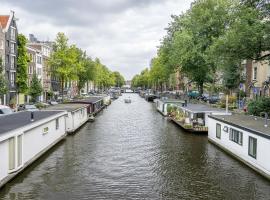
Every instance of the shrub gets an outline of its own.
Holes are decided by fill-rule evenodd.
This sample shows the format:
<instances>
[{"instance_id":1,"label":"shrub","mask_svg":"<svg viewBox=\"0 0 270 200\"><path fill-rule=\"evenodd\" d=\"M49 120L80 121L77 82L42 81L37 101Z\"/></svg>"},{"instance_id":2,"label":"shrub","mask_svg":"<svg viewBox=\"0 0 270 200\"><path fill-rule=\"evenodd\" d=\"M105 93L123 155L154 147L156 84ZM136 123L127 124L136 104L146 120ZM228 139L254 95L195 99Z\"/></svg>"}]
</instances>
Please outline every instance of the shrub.
<instances>
[{"instance_id":1,"label":"shrub","mask_svg":"<svg viewBox=\"0 0 270 200\"><path fill-rule=\"evenodd\" d=\"M270 98L268 97L263 97L256 100L253 100L248 103L248 113L253 115L260 116L261 111L262 112L267 112L269 116L270 114Z\"/></svg>"}]
</instances>

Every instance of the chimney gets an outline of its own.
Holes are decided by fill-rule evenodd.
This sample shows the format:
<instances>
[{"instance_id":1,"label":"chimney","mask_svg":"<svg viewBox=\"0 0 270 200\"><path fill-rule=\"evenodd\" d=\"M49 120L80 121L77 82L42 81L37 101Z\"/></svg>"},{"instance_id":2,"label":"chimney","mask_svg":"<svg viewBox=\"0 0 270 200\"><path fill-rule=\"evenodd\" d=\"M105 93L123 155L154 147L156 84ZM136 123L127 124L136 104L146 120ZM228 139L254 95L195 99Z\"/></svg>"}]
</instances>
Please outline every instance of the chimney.
<instances>
[{"instance_id":1,"label":"chimney","mask_svg":"<svg viewBox=\"0 0 270 200\"><path fill-rule=\"evenodd\" d=\"M31 111L31 122L35 121L34 120L34 113L35 112Z\"/></svg>"}]
</instances>

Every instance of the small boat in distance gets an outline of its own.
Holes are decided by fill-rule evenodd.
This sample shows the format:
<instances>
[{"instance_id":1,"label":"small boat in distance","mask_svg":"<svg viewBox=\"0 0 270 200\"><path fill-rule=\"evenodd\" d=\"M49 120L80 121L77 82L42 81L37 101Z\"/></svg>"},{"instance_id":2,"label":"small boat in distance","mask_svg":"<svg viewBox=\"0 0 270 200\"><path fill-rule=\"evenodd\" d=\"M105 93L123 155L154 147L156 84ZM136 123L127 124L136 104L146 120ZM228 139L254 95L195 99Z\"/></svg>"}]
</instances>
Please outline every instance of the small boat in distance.
<instances>
[{"instance_id":1,"label":"small boat in distance","mask_svg":"<svg viewBox=\"0 0 270 200\"><path fill-rule=\"evenodd\" d=\"M130 97L126 99L124 99L125 103L131 103L131 101Z\"/></svg>"}]
</instances>

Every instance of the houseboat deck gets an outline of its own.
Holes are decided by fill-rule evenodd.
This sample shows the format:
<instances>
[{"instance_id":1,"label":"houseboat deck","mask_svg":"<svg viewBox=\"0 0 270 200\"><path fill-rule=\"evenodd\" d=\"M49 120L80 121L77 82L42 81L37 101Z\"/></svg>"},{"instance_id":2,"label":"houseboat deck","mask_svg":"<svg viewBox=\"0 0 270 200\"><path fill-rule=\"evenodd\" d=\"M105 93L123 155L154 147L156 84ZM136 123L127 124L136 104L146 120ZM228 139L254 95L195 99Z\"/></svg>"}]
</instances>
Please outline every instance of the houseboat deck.
<instances>
[{"instance_id":1,"label":"houseboat deck","mask_svg":"<svg viewBox=\"0 0 270 200\"><path fill-rule=\"evenodd\" d=\"M31 121L31 112L27 111L23 111L25 112L20 112L8 115L2 116L0 116L0 134L6 133L11 131L28 125L47 118L53 115L61 113L63 111L34 111L34 121Z\"/></svg>"},{"instance_id":2,"label":"houseboat deck","mask_svg":"<svg viewBox=\"0 0 270 200\"><path fill-rule=\"evenodd\" d=\"M179 121L178 121L175 119L171 117L169 117L170 120L174 122L174 123L178 125L183 129L189 132L196 133L206 133L208 132L208 128L207 127L203 127L197 126L199 127L194 126L196 127L192 127L190 128L185 126L185 124Z\"/></svg>"},{"instance_id":3,"label":"houseboat deck","mask_svg":"<svg viewBox=\"0 0 270 200\"><path fill-rule=\"evenodd\" d=\"M88 107L86 105L78 104L67 103L65 104L58 104L44 109L47 110L64 110L68 112L72 112L82 108L84 107Z\"/></svg>"}]
</instances>

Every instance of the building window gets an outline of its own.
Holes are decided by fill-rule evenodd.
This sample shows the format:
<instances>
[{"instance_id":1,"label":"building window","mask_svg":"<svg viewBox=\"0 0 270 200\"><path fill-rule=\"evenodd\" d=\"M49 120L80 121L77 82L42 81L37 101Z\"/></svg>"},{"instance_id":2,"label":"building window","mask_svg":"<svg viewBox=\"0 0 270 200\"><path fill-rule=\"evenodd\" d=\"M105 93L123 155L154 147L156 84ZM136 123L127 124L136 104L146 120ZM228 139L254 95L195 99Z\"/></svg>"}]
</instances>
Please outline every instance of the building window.
<instances>
[{"instance_id":1,"label":"building window","mask_svg":"<svg viewBox=\"0 0 270 200\"><path fill-rule=\"evenodd\" d=\"M37 75L41 76L40 75L42 74L42 69L41 68L37 68Z\"/></svg>"},{"instance_id":2,"label":"building window","mask_svg":"<svg viewBox=\"0 0 270 200\"><path fill-rule=\"evenodd\" d=\"M243 133L237 130L230 128L230 132L229 137L230 140L235 142L236 143L240 145L242 145L243 137Z\"/></svg>"},{"instance_id":3,"label":"building window","mask_svg":"<svg viewBox=\"0 0 270 200\"><path fill-rule=\"evenodd\" d=\"M15 44L13 43L11 43L11 53L14 54L15 54Z\"/></svg>"},{"instance_id":4,"label":"building window","mask_svg":"<svg viewBox=\"0 0 270 200\"><path fill-rule=\"evenodd\" d=\"M42 64L42 58L39 56L37 56L37 62L38 64Z\"/></svg>"},{"instance_id":5,"label":"building window","mask_svg":"<svg viewBox=\"0 0 270 200\"><path fill-rule=\"evenodd\" d=\"M57 118L56 121L56 130L60 129L59 128L59 118Z\"/></svg>"},{"instance_id":6,"label":"building window","mask_svg":"<svg viewBox=\"0 0 270 200\"><path fill-rule=\"evenodd\" d=\"M11 69L15 69L15 56L11 56Z\"/></svg>"},{"instance_id":7,"label":"building window","mask_svg":"<svg viewBox=\"0 0 270 200\"><path fill-rule=\"evenodd\" d=\"M221 125L217 123L216 126L216 137L220 139L221 137Z\"/></svg>"},{"instance_id":8,"label":"building window","mask_svg":"<svg viewBox=\"0 0 270 200\"><path fill-rule=\"evenodd\" d=\"M250 136L249 139L248 154L252 157L256 159L257 153L257 139Z\"/></svg>"},{"instance_id":9,"label":"building window","mask_svg":"<svg viewBox=\"0 0 270 200\"><path fill-rule=\"evenodd\" d=\"M257 67L254 67L253 76L253 80L257 80Z\"/></svg>"},{"instance_id":10,"label":"building window","mask_svg":"<svg viewBox=\"0 0 270 200\"><path fill-rule=\"evenodd\" d=\"M15 72L11 72L10 77L10 84L13 88L15 85Z\"/></svg>"},{"instance_id":11,"label":"building window","mask_svg":"<svg viewBox=\"0 0 270 200\"><path fill-rule=\"evenodd\" d=\"M11 39L15 41L16 36L15 29L13 28L11 28Z\"/></svg>"}]
</instances>

